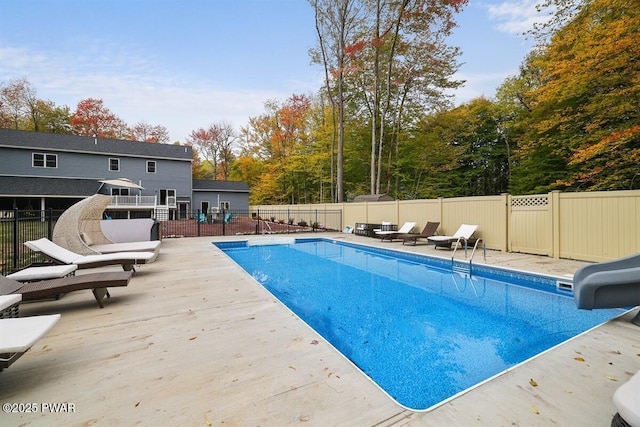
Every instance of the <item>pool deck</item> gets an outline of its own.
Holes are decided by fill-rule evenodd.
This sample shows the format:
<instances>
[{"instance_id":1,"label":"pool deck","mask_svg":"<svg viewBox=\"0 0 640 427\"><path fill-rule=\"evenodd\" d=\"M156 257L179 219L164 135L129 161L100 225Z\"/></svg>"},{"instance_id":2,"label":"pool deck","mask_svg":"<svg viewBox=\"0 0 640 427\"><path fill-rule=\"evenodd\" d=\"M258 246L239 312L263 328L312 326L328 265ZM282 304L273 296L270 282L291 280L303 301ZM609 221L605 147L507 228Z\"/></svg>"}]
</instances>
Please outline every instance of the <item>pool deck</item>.
<instances>
[{"instance_id":1,"label":"pool deck","mask_svg":"<svg viewBox=\"0 0 640 427\"><path fill-rule=\"evenodd\" d=\"M62 313L60 322L15 364L0 373L0 403L37 403L38 413L0 413L0 425L85 426L165 425L180 426L433 426L453 425L478 426L518 426L551 425L566 426L609 425L615 410L611 399L615 389L640 369L640 328L628 322L637 309L551 350L428 412L416 412L400 407L345 358L211 244L212 240L235 240L239 237L164 239L157 262L140 266L128 287L112 289L103 309L99 309L89 290L66 295L59 300L22 304L21 316ZM486 264L569 277L583 263L537 256L488 251ZM451 252L422 244L414 247L357 236L325 233L318 237L333 237L370 245L451 257ZM52 413L44 403L69 403L66 413Z\"/></svg>"}]
</instances>

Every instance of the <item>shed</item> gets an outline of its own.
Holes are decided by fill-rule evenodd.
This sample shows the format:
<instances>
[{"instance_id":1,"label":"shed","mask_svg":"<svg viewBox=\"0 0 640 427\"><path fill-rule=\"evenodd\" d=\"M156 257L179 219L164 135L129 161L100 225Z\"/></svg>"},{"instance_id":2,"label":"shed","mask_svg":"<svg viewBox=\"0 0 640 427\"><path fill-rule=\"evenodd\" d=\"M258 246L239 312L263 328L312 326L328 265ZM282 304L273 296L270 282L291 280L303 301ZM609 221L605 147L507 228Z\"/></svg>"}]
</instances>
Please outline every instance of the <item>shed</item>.
<instances>
[{"instance_id":1,"label":"shed","mask_svg":"<svg viewBox=\"0 0 640 427\"><path fill-rule=\"evenodd\" d=\"M387 194L370 194L368 195L360 195L355 197L353 201L354 202L373 202L390 201L394 201L395 199L391 196Z\"/></svg>"}]
</instances>

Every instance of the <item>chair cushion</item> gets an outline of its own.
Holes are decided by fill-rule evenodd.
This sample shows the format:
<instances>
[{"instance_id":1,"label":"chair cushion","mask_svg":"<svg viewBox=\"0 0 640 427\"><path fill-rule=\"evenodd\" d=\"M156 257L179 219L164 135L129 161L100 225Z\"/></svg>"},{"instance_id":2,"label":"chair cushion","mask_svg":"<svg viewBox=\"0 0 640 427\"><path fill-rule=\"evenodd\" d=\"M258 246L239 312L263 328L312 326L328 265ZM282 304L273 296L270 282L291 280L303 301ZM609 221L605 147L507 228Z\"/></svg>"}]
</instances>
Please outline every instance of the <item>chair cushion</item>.
<instances>
[{"instance_id":1,"label":"chair cushion","mask_svg":"<svg viewBox=\"0 0 640 427\"><path fill-rule=\"evenodd\" d=\"M48 332L57 322L61 318L60 314L47 315L20 318L0 319L0 353L19 353L27 351L38 340Z\"/></svg>"},{"instance_id":2,"label":"chair cushion","mask_svg":"<svg viewBox=\"0 0 640 427\"><path fill-rule=\"evenodd\" d=\"M36 281L64 277L72 273L77 269L77 265L69 264L71 265L58 265L52 266L30 267L8 275L5 277L21 282Z\"/></svg>"},{"instance_id":3,"label":"chair cushion","mask_svg":"<svg viewBox=\"0 0 640 427\"><path fill-rule=\"evenodd\" d=\"M613 398L613 402L621 417L629 424L633 426L640 426L640 370L626 382L619 387L615 392Z\"/></svg>"}]
</instances>

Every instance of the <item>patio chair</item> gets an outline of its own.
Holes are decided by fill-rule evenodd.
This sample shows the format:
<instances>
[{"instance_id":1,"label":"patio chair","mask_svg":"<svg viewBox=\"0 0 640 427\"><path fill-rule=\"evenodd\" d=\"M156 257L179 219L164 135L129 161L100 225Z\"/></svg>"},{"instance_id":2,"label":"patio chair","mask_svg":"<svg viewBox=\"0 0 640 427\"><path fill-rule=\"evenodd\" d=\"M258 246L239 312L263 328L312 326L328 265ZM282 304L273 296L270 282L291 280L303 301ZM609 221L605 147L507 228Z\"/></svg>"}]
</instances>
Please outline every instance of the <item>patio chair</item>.
<instances>
[{"instance_id":1,"label":"patio chair","mask_svg":"<svg viewBox=\"0 0 640 427\"><path fill-rule=\"evenodd\" d=\"M640 426L640 370L625 383L618 387L613 396L613 402L618 412L614 416L610 426L630 427L628 426Z\"/></svg>"},{"instance_id":2,"label":"patio chair","mask_svg":"<svg viewBox=\"0 0 640 427\"><path fill-rule=\"evenodd\" d=\"M111 265L116 265L120 264L125 271L129 271L134 270L134 265L149 263L153 262L157 258L157 253L151 252L123 252L89 255L80 255L64 248L45 238L24 242L24 245L36 252L40 252L58 264L72 264L77 265L79 269L92 268Z\"/></svg>"},{"instance_id":3,"label":"patio chair","mask_svg":"<svg viewBox=\"0 0 640 427\"><path fill-rule=\"evenodd\" d=\"M440 222L427 222L427 223L421 233L412 233L398 234L395 238L403 240L403 245L409 242L413 242L413 246L417 244L418 239L425 238L425 239L435 235L440 224Z\"/></svg>"},{"instance_id":4,"label":"patio chair","mask_svg":"<svg viewBox=\"0 0 640 427\"><path fill-rule=\"evenodd\" d=\"M112 197L100 194L96 194L78 202L63 212L55 225L52 236L52 241L59 246L81 255L91 255L120 252L143 252L150 251L158 254L161 242L157 240L123 241L115 241L105 235L102 229L102 219L106 207L111 203ZM104 221L110 224L109 229L113 230L121 227L120 233L126 235L145 235L143 228L137 221L147 221L153 224L153 219L137 219L135 220Z\"/></svg>"},{"instance_id":5,"label":"patio chair","mask_svg":"<svg viewBox=\"0 0 640 427\"><path fill-rule=\"evenodd\" d=\"M97 254L102 254L122 252L152 252L157 255L160 249L161 241L159 240L129 242L97 244L94 244L89 235L80 232L81 240L92 250Z\"/></svg>"},{"instance_id":6,"label":"patio chair","mask_svg":"<svg viewBox=\"0 0 640 427\"><path fill-rule=\"evenodd\" d=\"M19 318L0 319L0 371L8 367L24 354L56 324L60 318L60 314L47 315Z\"/></svg>"},{"instance_id":7,"label":"patio chair","mask_svg":"<svg viewBox=\"0 0 640 427\"><path fill-rule=\"evenodd\" d=\"M577 270L573 278L573 288L574 300L578 308L583 309L617 308L632 307L640 304L640 254L634 255L614 260L586 265ZM640 326L640 313L631 322Z\"/></svg>"},{"instance_id":8,"label":"patio chair","mask_svg":"<svg viewBox=\"0 0 640 427\"><path fill-rule=\"evenodd\" d=\"M412 231L416 224L415 222L405 222L401 228L395 231L385 230L375 231L376 235L381 238L382 241L387 240L392 241L397 235L410 233Z\"/></svg>"},{"instance_id":9,"label":"patio chair","mask_svg":"<svg viewBox=\"0 0 640 427\"><path fill-rule=\"evenodd\" d=\"M441 248L451 249L454 242L457 246L460 242L464 241L466 245L473 242L475 240L473 238L476 231L477 231L478 225L474 225L462 224L456 232L451 236L434 236L428 237L428 241L434 244L436 249Z\"/></svg>"},{"instance_id":10,"label":"patio chair","mask_svg":"<svg viewBox=\"0 0 640 427\"><path fill-rule=\"evenodd\" d=\"M112 272L107 272L91 273L23 283L0 275L0 295L5 295L22 294L22 301L38 300L50 298L58 299L61 295L75 291L88 289L92 290L94 296L100 308L103 308L103 299L110 296L108 289L110 287L118 287L127 286L133 274L131 271L116 271Z\"/></svg>"}]
</instances>

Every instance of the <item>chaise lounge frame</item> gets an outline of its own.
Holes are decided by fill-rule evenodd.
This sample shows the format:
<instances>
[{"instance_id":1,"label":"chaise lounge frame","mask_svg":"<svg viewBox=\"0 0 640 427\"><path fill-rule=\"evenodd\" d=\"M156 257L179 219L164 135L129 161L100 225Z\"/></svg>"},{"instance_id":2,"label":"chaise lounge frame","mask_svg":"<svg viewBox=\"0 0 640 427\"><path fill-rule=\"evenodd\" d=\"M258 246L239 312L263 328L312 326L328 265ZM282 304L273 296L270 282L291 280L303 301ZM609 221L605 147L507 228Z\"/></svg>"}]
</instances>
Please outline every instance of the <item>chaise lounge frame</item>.
<instances>
[{"instance_id":1,"label":"chaise lounge frame","mask_svg":"<svg viewBox=\"0 0 640 427\"><path fill-rule=\"evenodd\" d=\"M408 242L413 242L413 245L416 245L419 239L423 238L427 239L437 234L437 230L441 222L427 222L427 223L421 233L402 233L395 236L398 239L403 239L403 246Z\"/></svg>"},{"instance_id":2,"label":"chaise lounge frame","mask_svg":"<svg viewBox=\"0 0 640 427\"><path fill-rule=\"evenodd\" d=\"M109 287L120 287L127 286L133 274L131 271L116 271L112 272L101 272L78 275L46 280L23 283L1 276L0 277L0 295L21 294L24 301L38 300L52 298L58 299L61 295L76 291L90 289L92 292L100 308L104 307L103 302L104 298L110 297L108 290Z\"/></svg>"},{"instance_id":3,"label":"chaise lounge frame","mask_svg":"<svg viewBox=\"0 0 640 427\"><path fill-rule=\"evenodd\" d=\"M24 245L36 252L40 252L57 264L75 264L80 269L92 268L120 264L125 271L134 270L134 265L143 264L152 262L157 258L158 254L154 252L123 252L89 255L80 255L64 248L45 238L24 242Z\"/></svg>"}]
</instances>

